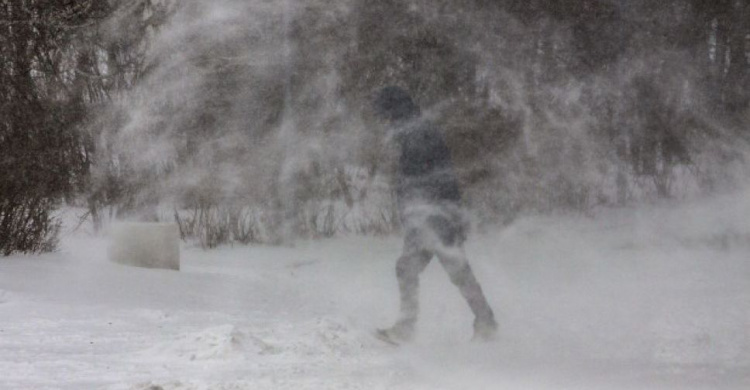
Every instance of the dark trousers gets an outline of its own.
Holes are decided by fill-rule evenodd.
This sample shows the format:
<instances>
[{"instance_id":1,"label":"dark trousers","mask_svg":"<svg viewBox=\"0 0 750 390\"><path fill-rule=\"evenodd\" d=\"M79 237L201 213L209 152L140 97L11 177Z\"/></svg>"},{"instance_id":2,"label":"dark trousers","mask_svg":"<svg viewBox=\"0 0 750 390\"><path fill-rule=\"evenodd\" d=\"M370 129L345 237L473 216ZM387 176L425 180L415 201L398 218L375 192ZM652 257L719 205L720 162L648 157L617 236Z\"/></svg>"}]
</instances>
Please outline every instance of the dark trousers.
<instances>
[{"instance_id":1,"label":"dark trousers","mask_svg":"<svg viewBox=\"0 0 750 390\"><path fill-rule=\"evenodd\" d=\"M419 285L419 276L435 255L442 266L448 274L452 282L458 289L467 302L475 316L475 325L490 325L495 324L494 315L473 272L466 258L463 247L465 233L462 227L450 220L439 217L429 217L425 223L410 227L407 225L403 254L397 261L396 270L400 292L400 316L397 323L397 327L413 328L417 320L419 309L418 295Z\"/></svg>"}]
</instances>

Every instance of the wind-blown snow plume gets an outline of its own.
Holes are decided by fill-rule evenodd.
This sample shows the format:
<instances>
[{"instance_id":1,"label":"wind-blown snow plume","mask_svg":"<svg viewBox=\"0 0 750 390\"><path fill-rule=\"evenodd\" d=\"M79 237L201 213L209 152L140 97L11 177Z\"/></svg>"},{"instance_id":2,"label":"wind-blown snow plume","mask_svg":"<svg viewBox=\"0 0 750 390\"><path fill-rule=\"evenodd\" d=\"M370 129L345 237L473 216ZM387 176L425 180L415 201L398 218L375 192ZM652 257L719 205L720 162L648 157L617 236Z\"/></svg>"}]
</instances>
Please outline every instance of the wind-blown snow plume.
<instances>
[{"instance_id":1,"label":"wind-blown snow plume","mask_svg":"<svg viewBox=\"0 0 750 390\"><path fill-rule=\"evenodd\" d=\"M172 203L178 209L207 210L208 219L250 219L254 227L242 226L246 234L215 232L210 234L246 237L239 241L297 236L327 236L342 231L385 232L396 224L385 180L392 157L382 145L382 130L369 109L373 93L384 85L399 85L410 91L425 114L445 132L468 204L489 222L507 221L521 214L563 210L588 211L596 207L705 193L744 180L747 142L737 135L748 118L717 115L698 57L716 58L715 30L705 29L709 41L703 46L677 45L649 34L678 31L698 21L699 10L688 7L669 11L640 2L626 5L604 1L592 9L545 9L445 1L366 2L354 0L282 1L187 1L166 3L167 16L148 41L144 76L131 93L119 99L107 117L99 167L102 178L117 176L128 190L125 205L136 210L143 204ZM245 210L245 217L209 209L227 207ZM652 27L646 23L657 16L667 27Z\"/></svg>"},{"instance_id":2,"label":"wind-blown snow plume","mask_svg":"<svg viewBox=\"0 0 750 390\"><path fill-rule=\"evenodd\" d=\"M109 121L114 123L103 135L101 155L112 158L103 175L118 175L135 189L131 203L142 219L144 209L153 211L154 203L173 204L179 209L226 207L243 209L254 208L247 215L257 225L249 240L262 239L294 234L301 219L311 234L323 234L344 225L353 204L349 200L359 175L353 162L360 147L361 121L349 112L341 97L339 72L352 34L345 23L349 13L349 2L249 1L222 0L212 2L190 1L168 4L168 17L149 41L145 57L145 76L132 92L121 98L109 115ZM329 218L321 212L335 206L336 210ZM227 215L210 218L236 218L236 210ZM347 208L340 208L342 196L347 199ZM326 206L317 200L336 201ZM316 224L340 225L322 227Z\"/></svg>"}]
</instances>

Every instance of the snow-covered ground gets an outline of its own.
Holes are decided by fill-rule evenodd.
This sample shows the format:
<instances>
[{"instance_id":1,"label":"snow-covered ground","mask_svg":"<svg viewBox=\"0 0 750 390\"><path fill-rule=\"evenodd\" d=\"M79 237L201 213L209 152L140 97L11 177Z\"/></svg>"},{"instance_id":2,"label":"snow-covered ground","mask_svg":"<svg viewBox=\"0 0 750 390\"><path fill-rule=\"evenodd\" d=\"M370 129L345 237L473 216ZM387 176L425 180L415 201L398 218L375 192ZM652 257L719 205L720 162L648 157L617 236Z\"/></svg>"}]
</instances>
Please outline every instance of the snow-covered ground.
<instances>
[{"instance_id":1,"label":"snow-covered ground","mask_svg":"<svg viewBox=\"0 0 750 390\"><path fill-rule=\"evenodd\" d=\"M502 326L498 341L484 344L470 343L472 315L436 261L422 275L422 315L415 344L394 349L371 338L371 329L392 323L397 309L397 290L393 267L400 250L400 239L352 238L300 243L294 248L239 247L208 251L183 246L181 272L132 268L107 262L106 241L80 232L66 236L61 252L42 256L17 256L0 259L0 389L9 389L447 389L750 389L750 191L705 201L601 212L595 217L522 218L507 228L474 233L466 250Z\"/></svg>"}]
</instances>

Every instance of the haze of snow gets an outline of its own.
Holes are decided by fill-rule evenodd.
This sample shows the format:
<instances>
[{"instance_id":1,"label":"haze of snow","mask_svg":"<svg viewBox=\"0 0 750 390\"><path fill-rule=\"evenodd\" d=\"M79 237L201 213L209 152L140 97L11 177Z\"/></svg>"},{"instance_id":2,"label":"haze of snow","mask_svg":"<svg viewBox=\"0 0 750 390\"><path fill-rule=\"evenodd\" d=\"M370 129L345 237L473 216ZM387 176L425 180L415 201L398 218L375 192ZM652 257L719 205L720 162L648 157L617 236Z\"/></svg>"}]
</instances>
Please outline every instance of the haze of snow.
<instances>
[{"instance_id":1,"label":"haze of snow","mask_svg":"<svg viewBox=\"0 0 750 390\"><path fill-rule=\"evenodd\" d=\"M699 202L600 212L596 217L524 218L503 229L474 233L466 251L502 326L497 342L470 343L472 315L439 265L431 264L422 276L422 309L417 342L397 349L372 338L371 330L391 324L398 310L394 264L402 246L399 238L350 238L300 243L295 247L228 247L212 251L184 246L181 272L133 268L110 263L106 260L106 239L89 236L85 227L66 235L61 252L42 256L13 256L0 262L0 389L540 389L746 389L750 384L750 238L750 190Z\"/></svg>"}]
</instances>

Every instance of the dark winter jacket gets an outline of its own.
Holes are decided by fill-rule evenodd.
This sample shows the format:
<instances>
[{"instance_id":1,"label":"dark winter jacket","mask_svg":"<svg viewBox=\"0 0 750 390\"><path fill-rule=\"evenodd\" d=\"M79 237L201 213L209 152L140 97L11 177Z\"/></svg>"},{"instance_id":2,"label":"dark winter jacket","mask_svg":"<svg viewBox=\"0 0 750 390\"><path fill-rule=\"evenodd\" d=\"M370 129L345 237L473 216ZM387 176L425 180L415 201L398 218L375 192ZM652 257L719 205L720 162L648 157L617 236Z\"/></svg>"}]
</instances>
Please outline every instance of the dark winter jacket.
<instances>
[{"instance_id":1,"label":"dark winter jacket","mask_svg":"<svg viewBox=\"0 0 750 390\"><path fill-rule=\"evenodd\" d=\"M421 117L419 108L413 101L407 92L398 87L390 86L381 90L375 101L375 106L380 115L391 122L393 137L400 147L399 165L396 180L396 190L399 209L402 220L410 229L428 227L435 231L445 245L451 246L463 242L466 235L466 225L459 208L461 196L449 149L441 132L430 122Z\"/></svg>"},{"instance_id":2,"label":"dark winter jacket","mask_svg":"<svg viewBox=\"0 0 750 390\"><path fill-rule=\"evenodd\" d=\"M443 204L457 204L460 199L460 195L451 160L450 152L441 133L430 122L423 119L418 106L412 99L408 92L397 86L388 86L379 91L374 103L380 116L390 120L394 137L401 149L397 183L397 193L402 212L404 204L421 203L432 205Z\"/></svg>"},{"instance_id":3,"label":"dark winter jacket","mask_svg":"<svg viewBox=\"0 0 750 390\"><path fill-rule=\"evenodd\" d=\"M397 194L400 206L412 203L422 203L430 205L452 204L457 205L461 198L458 184L452 164L450 151L445 142L443 135L429 122L421 120L397 130L398 132L395 137L400 147L400 155L397 179Z\"/></svg>"},{"instance_id":4,"label":"dark winter jacket","mask_svg":"<svg viewBox=\"0 0 750 390\"><path fill-rule=\"evenodd\" d=\"M401 149L396 188L399 209L402 220L408 229L429 227L436 233L444 245L449 246L459 245L466 239L467 225L459 206L461 197L449 150L441 133L430 122L420 121L401 130L395 135Z\"/></svg>"}]
</instances>

